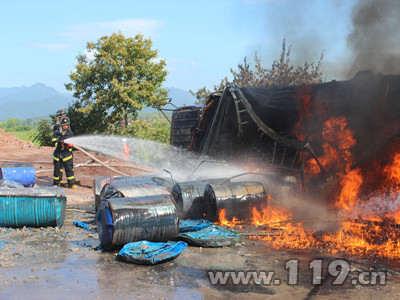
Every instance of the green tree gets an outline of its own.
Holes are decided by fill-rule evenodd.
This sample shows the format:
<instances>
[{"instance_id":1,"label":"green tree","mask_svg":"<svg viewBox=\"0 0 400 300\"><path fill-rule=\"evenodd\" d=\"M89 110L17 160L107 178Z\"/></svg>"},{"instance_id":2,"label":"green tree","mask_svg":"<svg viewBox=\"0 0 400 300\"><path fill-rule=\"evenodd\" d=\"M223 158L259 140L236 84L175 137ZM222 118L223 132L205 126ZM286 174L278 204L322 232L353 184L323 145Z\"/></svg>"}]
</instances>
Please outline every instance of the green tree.
<instances>
[{"instance_id":1,"label":"green tree","mask_svg":"<svg viewBox=\"0 0 400 300\"><path fill-rule=\"evenodd\" d=\"M5 125L6 129L14 129L19 126L21 126L21 120L18 118L16 118L8 117L7 121Z\"/></svg>"},{"instance_id":2,"label":"green tree","mask_svg":"<svg viewBox=\"0 0 400 300\"><path fill-rule=\"evenodd\" d=\"M78 100L71 105L69 105L66 112L68 117L70 118L70 124L71 128L75 135L90 134L95 134L106 133L110 127L116 127L117 124L110 123L108 124L106 120L106 116L107 112L97 107L93 108L89 114L85 113L80 110L83 106Z\"/></svg>"},{"instance_id":3,"label":"green tree","mask_svg":"<svg viewBox=\"0 0 400 300\"><path fill-rule=\"evenodd\" d=\"M283 86L318 83L322 82L322 73L321 69L324 56L324 52L322 52L319 61L315 64L306 62L302 65L296 67L290 62L291 47L286 48L286 39L284 38L282 42L282 46L280 58L274 61L270 69L263 67L261 60L255 51L254 60L254 69L247 61L247 57L245 57L243 63L238 65L238 70L231 69L230 72L233 78L231 81L226 77L222 79L219 85L214 85L214 91L221 91L228 86L255 87ZM205 86L195 93L191 92L197 98L199 103L204 103L205 98L210 92Z\"/></svg>"},{"instance_id":4,"label":"green tree","mask_svg":"<svg viewBox=\"0 0 400 300\"><path fill-rule=\"evenodd\" d=\"M73 72L69 76L71 82L65 85L68 91L74 91L73 95L78 99L70 108L77 112L76 121L69 108L69 113L72 122L76 122L82 115L87 116L79 122L86 132L100 132L110 126L118 126L123 119L125 128L128 123L128 118L137 118L137 112L147 106L157 105L161 106L166 103L167 91L161 88L167 74L165 69L166 64L164 60L158 60L158 50L152 50L152 41L139 34L132 38L125 38L122 33L114 34L110 36L103 36L94 43L88 43L86 53L77 56L78 62ZM75 123L75 130L79 132Z\"/></svg>"},{"instance_id":5,"label":"green tree","mask_svg":"<svg viewBox=\"0 0 400 300\"><path fill-rule=\"evenodd\" d=\"M33 142L37 142L40 146L51 146L51 141L53 132L53 128L46 119L41 119L37 124L37 126L35 132L33 136Z\"/></svg>"},{"instance_id":6,"label":"green tree","mask_svg":"<svg viewBox=\"0 0 400 300\"><path fill-rule=\"evenodd\" d=\"M204 103L206 98L211 92L204 86L204 87L199 89L197 92L192 92L194 91L190 90L189 91L192 95L196 97L197 101L194 103L197 105Z\"/></svg>"},{"instance_id":7,"label":"green tree","mask_svg":"<svg viewBox=\"0 0 400 300\"><path fill-rule=\"evenodd\" d=\"M125 127L109 127L107 133L115 135L131 136L140 139L151 140L164 143L169 143L171 127L170 122L165 119L165 117L158 114L151 114L150 118L146 120L140 119L133 121L129 126Z\"/></svg>"}]
</instances>

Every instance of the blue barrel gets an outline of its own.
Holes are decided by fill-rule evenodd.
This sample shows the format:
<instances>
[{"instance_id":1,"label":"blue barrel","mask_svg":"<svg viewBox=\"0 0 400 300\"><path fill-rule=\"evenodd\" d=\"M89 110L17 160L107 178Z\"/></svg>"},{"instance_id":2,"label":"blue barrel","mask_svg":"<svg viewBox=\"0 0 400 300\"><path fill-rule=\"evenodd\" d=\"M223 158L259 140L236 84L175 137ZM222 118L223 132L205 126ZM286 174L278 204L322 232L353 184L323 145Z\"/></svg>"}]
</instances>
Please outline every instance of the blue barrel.
<instances>
[{"instance_id":1,"label":"blue barrel","mask_svg":"<svg viewBox=\"0 0 400 300\"><path fill-rule=\"evenodd\" d=\"M33 187L36 181L36 175L35 170L32 164L28 163L18 163L14 164L0 164L0 180L6 179L12 181L16 181L22 184L26 187Z\"/></svg>"},{"instance_id":2,"label":"blue barrel","mask_svg":"<svg viewBox=\"0 0 400 300\"><path fill-rule=\"evenodd\" d=\"M40 227L55 226L60 227L62 226L65 218L66 206L66 196L65 192L62 188L54 187L36 187L34 188L12 188L0 189L0 227L21 227L25 226L30 227Z\"/></svg>"}]
</instances>

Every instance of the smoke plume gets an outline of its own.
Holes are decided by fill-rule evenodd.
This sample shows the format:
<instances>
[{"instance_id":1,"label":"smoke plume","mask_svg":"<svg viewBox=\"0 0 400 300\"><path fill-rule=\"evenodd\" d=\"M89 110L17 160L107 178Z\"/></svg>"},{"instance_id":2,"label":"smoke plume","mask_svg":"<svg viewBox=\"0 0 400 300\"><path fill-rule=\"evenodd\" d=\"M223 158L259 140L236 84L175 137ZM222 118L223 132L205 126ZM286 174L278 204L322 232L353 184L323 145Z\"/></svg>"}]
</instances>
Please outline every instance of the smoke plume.
<instances>
[{"instance_id":1,"label":"smoke plume","mask_svg":"<svg viewBox=\"0 0 400 300\"><path fill-rule=\"evenodd\" d=\"M400 29L399 25L400 7L400 1L396 0L360 0L354 7L352 13L352 29L347 38L348 49L351 53L350 66L346 73L347 78L353 77L357 71L369 69L375 73L394 74L399 73L400 69Z\"/></svg>"}]
</instances>

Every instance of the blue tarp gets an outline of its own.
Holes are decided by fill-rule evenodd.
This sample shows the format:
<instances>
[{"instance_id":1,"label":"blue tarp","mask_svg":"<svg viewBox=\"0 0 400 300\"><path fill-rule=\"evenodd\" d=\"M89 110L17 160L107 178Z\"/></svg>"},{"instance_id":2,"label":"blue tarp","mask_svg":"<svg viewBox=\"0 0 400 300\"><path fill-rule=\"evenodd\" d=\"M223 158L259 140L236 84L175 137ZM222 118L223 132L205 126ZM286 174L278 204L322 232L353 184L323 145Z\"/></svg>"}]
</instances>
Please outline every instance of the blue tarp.
<instances>
[{"instance_id":1,"label":"blue tarp","mask_svg":"<svg viewBox=\"0 0 400 300\"><path fill-rule=\"evenodd\" d=\"M73 221L73 225L78 226L76 227L80 227L86 229L90 229L90 228L87 224L83 222Z\"/></svg>"},{"instance_id":2,"label":"blue tarp","mask_svg":"<svg viewBox=\"0 0 400 300\"><path fill-rule=\"evenodd\" d=\"M179 234L179 238L186 242L190 245L206 247L216 247L231 246L239 242L239 235L236 231L214 225L212 225L197 231L187 232L183 232Z\"/></svg>"},{"instance_id":3,"label":"blue tarp","mask_svg":"<svg viewBox=\"0 0 400 300\"><path fill-rule=\"evenodd\" d=\"M24 188L24 185L16 181L13 181L5 179L4 180L0 180L0 188L5 188L3 189L12 188Z\"/></svg>"},{"instance_id":4,"label":"blue tarp","mask_svg":"<svg viewBox=\"0 0 400 300\"><path fill-rule=\"evenodd\" d=\"M160 263L171 260L175 258L181 254L187 247L187 243L181 241L175 242L170 241L165 243L157 242L139 241L126 244L120 251L118 255L123 260L139 264L148 264L152 265Z\"/></svg>"},{"instance_id":5,"label":"blue tarp","mask_svg":"<svg viewBox=\"0 0 400 300\"><path fill-rule=\"evenodd\" d=\"M179 231L180 233L184 232L188 232L197 231L208 227L212 225L212 222L203 219L199 219L197 220L188 220L180 221L179 224Z\"/></svg>"}]
</instances>

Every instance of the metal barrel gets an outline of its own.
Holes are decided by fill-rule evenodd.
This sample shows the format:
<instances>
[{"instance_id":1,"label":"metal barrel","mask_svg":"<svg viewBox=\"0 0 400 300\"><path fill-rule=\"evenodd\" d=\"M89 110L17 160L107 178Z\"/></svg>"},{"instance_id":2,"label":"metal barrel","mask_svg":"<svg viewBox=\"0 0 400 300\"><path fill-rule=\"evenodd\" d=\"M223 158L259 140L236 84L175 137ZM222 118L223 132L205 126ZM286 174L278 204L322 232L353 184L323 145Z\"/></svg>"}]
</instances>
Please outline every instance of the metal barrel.
<instances>
[{"instance_id":1,"label":"metal barrel","mask_svg":"<svg viewBox=\"0 0 400 300\"><path fill-rule=\"evenodd\" d=\"M211 179L209 180L203 180L184 182L178 183L173 186L171 193L175 200L178 211L179 217L182 219L199 219L204 218L204 213L206 212L204 206L204 201L203 197L205 188L208 184L215 183L225 180L223 179Z\"/></svg>"},{"instance_id":2,"label":"metal barrel","mask_svg":"<svg viewBox=\"0 0 400 300\"><path fill-rule=\"evenodd\" d=\"M121 186L127 187L128 185L133 187L127 189L133 190L138 188L137 183L142 183L146 182L148 186L152 185L157 186L161 186L165 187L169 189L171 184L170 184L169 180L163 177L159 177L153 174L149 175L127 176L105 177L98 177L93 180L93 190L95 198L95 211L97 212L99 206L102 198L101 194L104 187L107 184L121 183ZM133 195L131 191L129 196L122 196L125 197L135 197L143 195L143 196L152 194L142 194L138 191ZM160 194L160 192L153 191L155 192L153 194Z\"/></svg>"},{"instance_id":3,"label":"metal barrel","mask_svg":"<svg viewBox=\"0 0 400 300\"><path fill-rule=\"evenodd\" d=\"M263 185L259 182L249 181L243 182L228 182L221 184L210 184L205 187L204 194L204 203L206 211L205 218L213 222L218 220L220 209L226 209L226 219L231 219L235 217L239 220L245 220L249 218L253 207L259 207L263 204L266 204L266 193Z\"/></svg>"},{"instance_id":4,"label":"metal barrel","mask_svg":"<svg viewBox=\"0 0 400 300\"><path fill-rule=\"evenodd\" d=\"M179 222L176 208L172 200L172 196L168 194L158 195L130 198L118 198L103 200L97 213L96 219L99 237L102 247L106 250L121 249L126 243L144 240L154 242L161 242L176 238L179 233Z\"/></svg>"},{"instance_id":5,"label":"metal barrel","mask_svg":"<svg viewBox=\"0 0 400 300\"><path fill-rule=\"evenodd\" d=\"M169 194L167 187L160 186L155 183L150 179L144 179L140 180L123 182L116 182L105 185L102 190L100 194L100 202L104 199L117 198L132 198L146 196L158 195L165 194Z\"/></svg>"},{"instance_id":6,"label":"metal barrel","mask_svg":"<svg viewBox=\"0 0 400 300\"><path fill-rule=\"evenodd\" d=\"M53 226L62 227L65 218L66 206L66 194L62 188L54 187L37 187L33 188L12 188L0 189L0 227L21 227L25 226L30 227L42 227Z\"/></svg>"},{"instance_id":7,"label":"metal barrel","mask_svg":"<svg viewBox=\"0 0 400 300\"><path fill-rule=\"evenodd\" d=\"M173 111L171 125L170 144L174 146L181 147L185 149L189 149L192 142L193 135L199 123L201 114L201 108L193 106L186 106L177 109Z\"/></svg>"},{"instance_id":8,"label":"metal barrel","mask_svg":"<svg viewBox=\"0 0 400 300\"><path fill-rule=\"evenodd\" d=\"M7 180L20 182L22 184L26 187L33 187L36 181L36 175L35 170L32 164L28 163L18 163L14 164L0 164L0 180L7 179Z\"/></svg>"},{"instance_id":9,"label":"metal barrel","mask_svg":"<svg viewBox=\"0 0 400 300\"><path fill-rule=\"evenodd\" d=\"M97 177L93 179L93 186L92 186L95 199L95 211L97 212L101 199L100 194L105 184L114 182L123 181L130 181L139 180L151 177L155 175L139 175L137 176L124 176L104 177Z\"/></svg>"}]
</instances>

